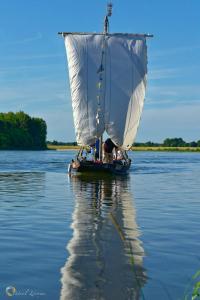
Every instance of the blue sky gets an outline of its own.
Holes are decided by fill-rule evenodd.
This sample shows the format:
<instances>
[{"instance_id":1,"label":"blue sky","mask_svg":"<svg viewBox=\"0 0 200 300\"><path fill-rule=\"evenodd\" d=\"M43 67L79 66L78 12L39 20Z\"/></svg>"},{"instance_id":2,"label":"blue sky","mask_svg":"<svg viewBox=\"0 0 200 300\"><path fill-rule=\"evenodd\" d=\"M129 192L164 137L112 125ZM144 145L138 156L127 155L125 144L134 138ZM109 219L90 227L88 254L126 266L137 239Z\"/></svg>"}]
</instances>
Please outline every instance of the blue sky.
<instances>
[{"instance_id":1,"label":"blue sky","mask_svg":"<svg viewBox=\"0 0 200 300\"><path fill-rule=\"evenodd\" d=\"M52 140L69 141L75 140L70 97L66 58L63 39L57 35L57 31L102 31L103 21L107 1L101 0L79 0L75 1L67 0L0 0L0 112L23 110L33 116L41 116L47 121L48 129L48 139ZM161 141L167 137L181 137L188 141L200 140L200 0L170 0L166 1L158 0L149 0L131 1L113 0L114 7L110 27L111 32L153 33L155 38L148 40L148 86L145 104L140 127L136 141Z\"/></svg>"}]
</instances>

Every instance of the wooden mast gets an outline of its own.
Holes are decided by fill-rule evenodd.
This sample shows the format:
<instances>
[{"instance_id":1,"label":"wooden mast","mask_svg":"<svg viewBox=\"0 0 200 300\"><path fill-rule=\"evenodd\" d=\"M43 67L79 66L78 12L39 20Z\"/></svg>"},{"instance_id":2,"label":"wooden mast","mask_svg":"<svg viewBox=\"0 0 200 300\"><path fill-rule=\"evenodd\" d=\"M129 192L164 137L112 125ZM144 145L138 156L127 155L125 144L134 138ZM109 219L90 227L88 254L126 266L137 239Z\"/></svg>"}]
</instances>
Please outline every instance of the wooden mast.
<instances>
[{"instance_id":1,"label":"wooden mast","mask_svg":"<svg viewBox=\"0 0 200 300\"><path fill-rule=\"evenodd\" d=\"M107 18L111 17L112 13L112 5L113 7L112 3L108 3L107 6L107 13L104 19L104 29L103 34L106 35L108 34L109 30L109 19ZM99 158L101 162L102 160L102 148L103 140L103 136L101 135L99 139Z\"/></svg>"}]
</instances>

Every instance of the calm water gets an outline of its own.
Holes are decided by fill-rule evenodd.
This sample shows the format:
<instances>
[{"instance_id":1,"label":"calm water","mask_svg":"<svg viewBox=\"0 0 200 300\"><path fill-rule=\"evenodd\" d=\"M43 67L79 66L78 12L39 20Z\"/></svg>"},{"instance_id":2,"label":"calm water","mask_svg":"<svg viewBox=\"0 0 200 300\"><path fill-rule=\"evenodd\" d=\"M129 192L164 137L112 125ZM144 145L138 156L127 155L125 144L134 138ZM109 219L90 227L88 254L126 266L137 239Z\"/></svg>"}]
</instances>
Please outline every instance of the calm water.
<instances>
[{"instance_id":1,"label":"calm water","mask_svg":"<svg viewBox=\"0 0 200 300\"><path fill-rule=\"evenodd\" d=\"M132 154L134 162L129 176L125 178L115 177L111 178L77 177L69 178L66 173L66 165L74 155L73 151L24 152L0 151L0 295L0 299L7 299L6 288L8 293L15 293L12 299L84 300L93 299L151 299L183 299L185 290L192 276L200 267L200 239L199 235L200 205L200 154L188 153L162 153L140 152Z\"/></svg>"}]
</instances>

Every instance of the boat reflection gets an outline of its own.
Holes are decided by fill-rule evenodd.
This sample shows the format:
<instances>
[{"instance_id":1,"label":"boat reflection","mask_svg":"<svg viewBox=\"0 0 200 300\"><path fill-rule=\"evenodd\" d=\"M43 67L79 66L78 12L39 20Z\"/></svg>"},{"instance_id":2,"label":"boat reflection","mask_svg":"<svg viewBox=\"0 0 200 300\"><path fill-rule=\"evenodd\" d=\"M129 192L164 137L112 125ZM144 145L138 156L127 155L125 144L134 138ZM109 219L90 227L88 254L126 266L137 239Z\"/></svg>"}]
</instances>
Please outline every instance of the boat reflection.
<instances>
[{"instance_id":1,"label":"boat reflection","mask_svg":"<svg viewBox=\"0 0 200 300\"><path fill-rule=\"evenodd\" d=\"M60 300L73 299L139 299L142 292L142 288L145 283L146 279L145 271L142 265L144 253L141 243L138 238L140 234L136 222L135 210L133 206L133 198L130 192L129 182L129 178L111 178L103 179L83 177L78 176L70 178L75 197L76 203L72 221L73 236L68 245L69 257L65 265L61 270L62 276L61 281L62 287Z\"/></svg>"}]
</instances>

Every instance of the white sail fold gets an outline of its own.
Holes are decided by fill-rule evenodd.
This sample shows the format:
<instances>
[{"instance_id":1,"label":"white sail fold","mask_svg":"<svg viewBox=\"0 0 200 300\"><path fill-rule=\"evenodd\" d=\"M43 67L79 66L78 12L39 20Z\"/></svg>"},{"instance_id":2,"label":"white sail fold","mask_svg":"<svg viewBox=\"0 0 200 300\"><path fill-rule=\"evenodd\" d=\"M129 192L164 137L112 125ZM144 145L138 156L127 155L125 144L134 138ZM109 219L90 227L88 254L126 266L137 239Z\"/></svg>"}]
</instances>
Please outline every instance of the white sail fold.
<instances>
[{"instance_id":1,"label":"white sail fold","mask_svg":"<svg viewBox=\"0 0 200 300\"><path fill-rule=\"evenodd\" d=\"M106 131L114 143L125 150L130 148L135 139L142 111L144 101L146 85L147 61L146 39L142 36L137 36L126 34L110 34L106 35L98 34L86 34L82 35L76 34L69 34L65 36L65 43L67 52L70 82L74 120L77 141L79 145L90 145Z\"/></svg>"}]
</instances>

